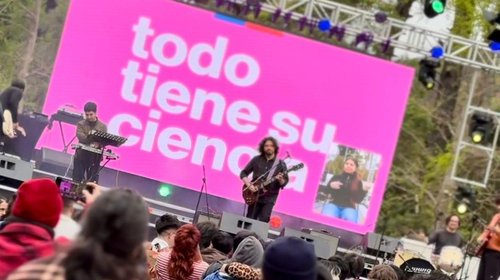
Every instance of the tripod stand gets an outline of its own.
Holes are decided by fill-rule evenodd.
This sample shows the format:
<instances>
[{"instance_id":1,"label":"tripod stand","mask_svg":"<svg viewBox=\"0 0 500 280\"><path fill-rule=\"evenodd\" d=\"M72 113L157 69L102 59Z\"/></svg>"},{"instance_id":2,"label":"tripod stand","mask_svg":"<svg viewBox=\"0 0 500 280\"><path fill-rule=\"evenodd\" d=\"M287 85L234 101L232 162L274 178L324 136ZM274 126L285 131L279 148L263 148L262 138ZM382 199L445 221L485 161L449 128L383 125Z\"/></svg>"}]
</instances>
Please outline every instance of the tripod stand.
<instances>
[{"instance_id":1,"label":"tripod stand","mask_svg":"<svg viewBox=\"0 0 500 280\"><path fill-rule=\"evenodd\" d=\"M200 213L199 212L198 213L201 200L201 195L202 197L203 192L205 192L206 204L208 217L208 221L210 221L210 211L208 199L208 190L206 180L207 182L206 177L205 166L203 163L203 171L202 184L200 189L196 206L195 211L195 217L198 217L197 220L199 217ZM195 222L194 218L193 220L193 224Z\"/></svg>"}]
</instances>

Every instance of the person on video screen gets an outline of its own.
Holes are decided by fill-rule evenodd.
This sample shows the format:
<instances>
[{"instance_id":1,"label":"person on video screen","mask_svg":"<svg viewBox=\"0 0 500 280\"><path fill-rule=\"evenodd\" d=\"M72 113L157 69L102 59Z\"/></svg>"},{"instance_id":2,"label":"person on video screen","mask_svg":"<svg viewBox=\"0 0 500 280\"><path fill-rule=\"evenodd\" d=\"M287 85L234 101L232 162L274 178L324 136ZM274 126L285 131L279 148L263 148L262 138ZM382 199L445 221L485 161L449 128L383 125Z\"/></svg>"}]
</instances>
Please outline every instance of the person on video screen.
<instances>
[{"instance_id":1,"label":"person on video screen","mask_svg":"<svg viewBox=\"0 0 500 280\"><path fill-rule=\"evenodd\" d=\"M367 193L363 186L362 181L357 171L359 167L358 161L352 157L347 157L343 166L343 173L333 176L328 183L326 193L328 197L327 201L324 206L322 212L323 215L337 218L357 223L358 219L358 212L357 207L363 200Z\"/></svg>"}]
</instances>

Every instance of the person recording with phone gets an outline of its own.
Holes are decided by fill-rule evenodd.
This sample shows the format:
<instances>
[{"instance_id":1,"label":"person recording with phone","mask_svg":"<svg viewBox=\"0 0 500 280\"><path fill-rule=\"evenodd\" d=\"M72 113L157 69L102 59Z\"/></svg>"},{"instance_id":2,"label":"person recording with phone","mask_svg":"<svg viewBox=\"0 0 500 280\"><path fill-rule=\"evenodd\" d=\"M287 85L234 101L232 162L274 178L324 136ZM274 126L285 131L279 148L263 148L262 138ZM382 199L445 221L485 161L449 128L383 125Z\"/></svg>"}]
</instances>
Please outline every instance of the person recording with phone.
<instances>
[{"instance_id":1,"label":"person recording with phone","mask_svg":"<svg viewBox=\"0 0 500 280\"><path fill-rule=\"evenodd\" d=\"M103 155L79 148L75 152L73 163L73 181L79 183L85 181L89 181L98 182L99 177L98 173ZM93 142L89 134L93 131L107 132L107 126L97 118L97 104L93 102L87 102L84 107L85 119L77 123L77 131L76 135L79 141L79 143L96 149L102 148L100 143Z\"/></svg>"},{"instance_id":2,"label":"person recording with phone","mask_svg":"<svg viewBox=\"0 0 500 280\"><path fill-rule=\"evenodd\" d=\"M278 158L279 148L277 140L272 137L266 137L259 143L259 149L260 155L254 157L251 160L240 173L240 177L246 187L253 192L258 194L256 203L249 206L247 212L247 217L253 219L265 222L269 222L272 211L278 197L280 190L286 186L289 180L288 175L283 173L287 168L285 162ZM252 181L247 177L252 174L254 180L267 172L269 175L262 181L266 181L274 176L276 180L270 184L264 189L259 189L257 185L252 183Z\"/></svg>"}]
</instances>

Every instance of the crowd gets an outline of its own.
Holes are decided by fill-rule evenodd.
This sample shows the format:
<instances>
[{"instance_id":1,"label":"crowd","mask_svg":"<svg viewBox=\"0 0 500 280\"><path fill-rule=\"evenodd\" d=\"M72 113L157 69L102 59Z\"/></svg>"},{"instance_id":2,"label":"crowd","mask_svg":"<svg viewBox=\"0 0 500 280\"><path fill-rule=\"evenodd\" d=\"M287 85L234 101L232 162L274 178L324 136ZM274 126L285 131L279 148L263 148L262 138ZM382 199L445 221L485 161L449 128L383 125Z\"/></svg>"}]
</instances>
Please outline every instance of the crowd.
<instances>
[{"instance_id":1,"label":"crowd","mask_svg":"<svg viewBox=\"0 0 500 280\"><path fill-rule=\"evenodd\" d=\"M156 221L158 237L150 242L146 241L149 215L148 208L142 197L132 190L118 188L103 193L98 185L92 184L84 191L85 201L81 222L73 220L75 212L73 203L62 198L55 182L49 179L33 179L22 184L13 200L9 201L0 226L0 279L18 280L25 279L66 279L85 280L108 279L211 280L227 279L244 280L310 280L323 279L334 280L359 279L364 269L364 258L355 254L331 257L327 260L317 258L311 244L296 237L280 237L273 241L263 240L253 232L244 230L234 235L220 231L212 222L202 222L196 225L180 223L175 216L166 214ZM398 267L382 264L373 268L368 275L368 279L379 280L405 280L407 276ZM416 275L412 279L447 280L448 276L438 273L427 275ZM6 200L0 200L1 207Z\"/></svg>"}]
</instances>

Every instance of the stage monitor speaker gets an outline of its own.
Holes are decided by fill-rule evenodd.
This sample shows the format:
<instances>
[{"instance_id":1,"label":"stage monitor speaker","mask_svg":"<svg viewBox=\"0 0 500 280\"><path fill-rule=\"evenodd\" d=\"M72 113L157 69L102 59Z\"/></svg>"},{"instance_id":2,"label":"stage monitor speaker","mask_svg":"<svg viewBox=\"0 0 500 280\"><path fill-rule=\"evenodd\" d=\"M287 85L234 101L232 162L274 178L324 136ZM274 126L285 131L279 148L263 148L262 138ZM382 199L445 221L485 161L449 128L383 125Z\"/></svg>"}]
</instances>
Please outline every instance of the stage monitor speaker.
<instances>
[{"instance_id":1,"label":"stage monitor speaker","mask_svg":"<svg viewBox=\"0 0 500 280\"><path fill-rule=\"evenodd\" d=\"M39 169L56 174L60 176L64 176L69 165L70 168L67 175L70 178L72 174L72 155L61 151L58 151L47 148L41 148L41 161L39 164Z\"/></svg>"},{"instance_id":2,"label":"stage monitor speaker","mask_svg":"<svg viewBox=\"0 0 500 280\"><path fill-rule=\"evenodd\" d=\"M26 113L18 115L18 120L20 124L26 131L26 137L19 136L19 137L12 139L6 138L5 143L4 152L10 154L18 156L23 160L28 162L32 160L35 147L39 140L43 132L47 126L49 122L47 116L42 114L36 113Z\"/></svg>"},{"instance_id":3,"label":"stage monitor speaker","mask_svg":"<svg viewBox=\"0 0 500 280\"><path fill-rule=\"evenodd\" d=\"M235 234L243 230L247 230L255 232L261 239L267 240L269 228L269 224L264 222L259 221L230 213L226 212L223 212L220 225L220 230L230 233Z\"/></svg>"},{"instance_id":4,"label":"stage monitor speaker","mask_svg":"<svg viewBox=\"0 0 500 280\"><path fill-rule=\"evenodd\" d=\"M206 222L207 221L212 222L218 226L219 227L220 227L221 221L221 215L217 213L211 213L209 214L205 212L198 211L195 215L193 220L195 224L202 222Z\"/></svg>"},{"instance_id":5,"label":"stage monitor speaker","mask_svg":"<svg viewBox=\"0 0 500 280\"><path fill-rule=\"evenodd\" d=\"M373 233L369 233L368 236L368 242L367 246L369 250L375 251L379 251L379 246L380 248L380 252L391 254L394 254L399 245L401 244L400 239L385 236L383 237L379 234Z\"/></svg>"},{"instance_id":6,"label":"stage monitor speaker","mask_svg":"<svg viewBox=\"0 0 500 280\"><path fill-rule=\"evenodd\" d=\"M8 184L12 186L17 187L23 182L32 178L34 166L34 163L24 161L19 158L18 157L6 154L0 154L0 177L6 178L14 181L14 183ZM3 183L4 185L7 183Z\"/></svg>"},{"instance_id":7,"label":"stage monitor speaker","mask_svg":"<svg viewBox=\"0 0 500 280\"><path fill-rule=\"evenodd\" d=\"M339 242L339 238L332 236L316 236L311 234L288 228L282 230L281 236L294 236L302 239L312 244L315 250L316 256L323 259L327 259L335 255L338 247Z\"/></svg>"}]
</instances>

